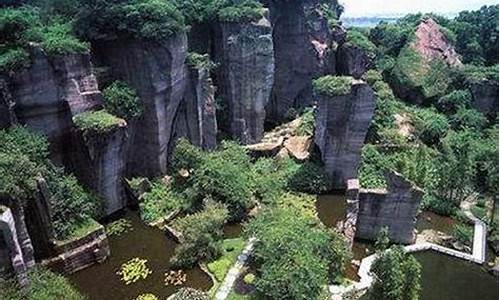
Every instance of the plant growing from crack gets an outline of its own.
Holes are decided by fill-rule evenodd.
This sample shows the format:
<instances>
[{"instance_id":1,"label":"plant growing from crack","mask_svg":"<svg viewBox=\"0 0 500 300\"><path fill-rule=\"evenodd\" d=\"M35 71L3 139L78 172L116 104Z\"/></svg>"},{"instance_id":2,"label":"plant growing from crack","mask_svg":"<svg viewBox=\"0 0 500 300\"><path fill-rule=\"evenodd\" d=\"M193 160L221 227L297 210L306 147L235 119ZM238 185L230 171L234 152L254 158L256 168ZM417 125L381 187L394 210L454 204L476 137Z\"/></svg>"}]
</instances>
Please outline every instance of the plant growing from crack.
<instances>
[{"instance_id":1,"label":"plant growing from crack","mask_svg":"<svg viewBox=\"0 0 500 300\"><path fill-rule=\"evenodd\" d=\"M136 300L158 300L158 296L157 298L154 294L149 293L145 293L147 294L142 294L137 297Z\"/></svg>"},{"instance_id":2,"label":"plant growing from crack","mask_svg":"<svg viewBox=\"0 0 500 300\"><path fill-rule=\"evenodd\" d=\"M121 278L121 280L125 282L126 286L141 279L144 279L153 272L147 267L147 259L141 259L136 257L132 259L127 262L122 264L120 269L117 273Z\"/></svg>"}]
</instances>

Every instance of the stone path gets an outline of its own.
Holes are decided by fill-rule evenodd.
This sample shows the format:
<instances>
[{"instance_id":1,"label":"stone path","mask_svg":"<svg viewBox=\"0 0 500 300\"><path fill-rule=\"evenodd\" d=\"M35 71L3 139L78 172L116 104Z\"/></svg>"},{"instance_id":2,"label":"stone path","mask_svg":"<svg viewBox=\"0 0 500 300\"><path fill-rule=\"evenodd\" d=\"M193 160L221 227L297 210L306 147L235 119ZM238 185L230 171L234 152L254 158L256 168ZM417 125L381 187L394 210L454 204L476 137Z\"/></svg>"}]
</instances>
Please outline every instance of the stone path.
<instances>
[{"instance_id":1,"label":"stone path","mask_svg":"<svg viewBox=\"0 0 500 300\"><path fill-rule=\"evenodd\" d=\"M239 255L235 264L231 268L226 275L221 285L218 289L215 295L214 300L225 300L231 291L232 288L241 271L251 254L255 242L255 238L250 238L241 254Z\"/></svg>"}]
</instances>

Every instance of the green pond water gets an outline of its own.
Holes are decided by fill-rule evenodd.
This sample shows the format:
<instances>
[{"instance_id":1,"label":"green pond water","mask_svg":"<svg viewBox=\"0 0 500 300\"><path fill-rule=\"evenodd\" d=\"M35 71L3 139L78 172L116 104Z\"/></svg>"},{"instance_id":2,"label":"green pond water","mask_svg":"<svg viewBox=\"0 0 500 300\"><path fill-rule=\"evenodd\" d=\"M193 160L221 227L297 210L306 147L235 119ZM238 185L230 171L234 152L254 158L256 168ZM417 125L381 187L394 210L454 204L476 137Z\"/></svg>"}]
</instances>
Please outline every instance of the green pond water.
<instances>
[{"instance_id":1,"label":"green pond water","mask_svg":"<svg viewBox=\"0 0 500 300\"><path fill-rule=\"evenodd\" d=\"M187 281L182 285L177 287L164 285L164 273L170 270L169 260L172 256L177 243L162 231L145 225L140 219L136 212L128 211L123 217L131 221L133 226L132 230L119 236L109 236L111 255L104 263L92 266L69 276L72 283L90 300L133 300L139 295L145 293L155 294L158 298L163 299L172 294L181 287L187 286L207 291L212 285L210 277L199 268L185 270ZM127 285L120 280L120 276L116 274L122 264L136 257L148 260L147 265L152 272L147 278Z\"/></svg>"},{"instance_id":2,"label":"green pond water","mask_svg":"<svg viewBox=\"0 0 500 300\"><path fill-rule=\"evenodd\" d=\"M422 278L421 280L422 288L420 300L495 300L499 299L498 286L498 278L490 274L481 266L456 258L445 255L432 251L425 251L413 254L422 265Z\"/></svg>"}]
</instances>

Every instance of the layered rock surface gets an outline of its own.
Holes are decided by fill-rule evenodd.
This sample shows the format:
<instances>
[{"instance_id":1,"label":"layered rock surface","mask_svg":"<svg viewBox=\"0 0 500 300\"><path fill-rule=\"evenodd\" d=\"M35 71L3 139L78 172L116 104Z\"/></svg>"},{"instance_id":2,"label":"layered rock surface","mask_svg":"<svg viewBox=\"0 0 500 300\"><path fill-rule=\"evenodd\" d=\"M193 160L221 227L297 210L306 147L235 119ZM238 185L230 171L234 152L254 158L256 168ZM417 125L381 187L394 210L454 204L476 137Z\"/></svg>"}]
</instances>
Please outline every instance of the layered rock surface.
<instances>
[{"instance_id":1,"label":"layered rock surface","mask_svg":"<svg viewBox=\"0 0 500 300\"><path fill-rule=\"evenodd\" d=\"M322 159L325 164L325 169L333 181L333 188L345 188L348 179L357 178L357 171L360 160L361 149L362 147L375 110L375 96L373 91L368 84L362 81L353 81L350 92L345 95L335 96L319 95L316 119L315 142L320 150Z\"/></svg>"},{"instance_id":2,"label":"layered rock surface","mask_svg":"<svg viewBox=\"0 0 500 300\"><path fill-rule=\"evenodd\" d=\"M186 73L184 65L187 51L187 39L185 33L181 33L161 42L152 42L133 40L121 40L96 43L94 47L96 56L102 65L108 66L113 77L123 79L136 90L144 108L143 114L134 124L130 124L130 151L127 162L127 174L153 177L166 172L169 152L171 151L171 142L174 131L174 122L176 113L183 97L186 83Z\"/></svg>"},{"instance_id":3,"label":"layered rock surface","mask_svg":"<svg viewBox=\"0 0 500 300\"><path fill-rule=\"evenodd\" d=\"M472 105L476 109L493 119L498 115L499 103L499 82L492 80L485 80L483 81L471 83L469 89L471 92L473 99Z\"/></svg>"},{"instance_id":4,"label":"layered rock surface","mask_svg":"<svg viewBox=\"0 0 500 300\"><path fill-rule=\"evenodd\" d=\"M188 80L184 96L177 113L175 123L176 121L175 133L176 137L185 137L194 145L207 149L212 149L216 147L217 143L217 126L215 100L215 88L211 79L209 69L201 68L188 67Z\"/></svg>"},{"instance_id":5,"label":"layered rock surface","mask_svg":"<svg viewBox=\"0 0 500 300\"><path fill-rule=\"evenodd\" d=\"M275 79L271 99L267 107L268 121L272 123L280 122L284 119L291 108L298 109L308 106L312 103L312 79L322 75L327 71L331 74L335 68L335 54L331 43L339 37L330 31L322 2L318 0L308 0L304 1L292 0L288 1L274 0L266 1L270 11L270 17L273 28L273 36L275 56ZM338 5L333 0L329 8L335 11Z\"/></svg>"},{"instance_id":6,"label":"layered rock surface","mask_svg":"<svg viewBox=\"0 0 500 300\"><path fill-rule=\"evenodd\" d=\"M336 69L339 74L344 75L351 76L359 80L363 74L373 66L373 59L367 54L365 50L349 43L344 43L338 48L337 53L337 60Z\"/></svg>"},{"instance_id":7,"label":"layered rock surface","mask_svg":"<svg viewBox=\"0 0 500 300\"><path fill-rule=\"evenodd\" d=\"M356 237L372 241L376 240L378 232L384 227L388 228L389 237L392 242L407 244L413 243L415 239L415 234L414 230L418 212L424 191L414 185L399 174L394 172L387 175L387 190L383 189L360 189L358 199L359 206L356 227Z\"/></svg>"},{"instance_id":8,"label":"layered rock surface","mask_svg":"<svg viewBox=\"0 0 500 300\"><path fill-rule=\"evenodd\" d=\"M245 144L255 143L261 139L264 131L264 122L266 115L265 108L269 100L274 76L274 53L271 27L267 19L263 18L259 21L238 23L228 22L216 23L215 28L213 57L218 66L216 70L218 93L227 106L227 124L220 124L236 139Z\"/></svg>"}]
</instances>

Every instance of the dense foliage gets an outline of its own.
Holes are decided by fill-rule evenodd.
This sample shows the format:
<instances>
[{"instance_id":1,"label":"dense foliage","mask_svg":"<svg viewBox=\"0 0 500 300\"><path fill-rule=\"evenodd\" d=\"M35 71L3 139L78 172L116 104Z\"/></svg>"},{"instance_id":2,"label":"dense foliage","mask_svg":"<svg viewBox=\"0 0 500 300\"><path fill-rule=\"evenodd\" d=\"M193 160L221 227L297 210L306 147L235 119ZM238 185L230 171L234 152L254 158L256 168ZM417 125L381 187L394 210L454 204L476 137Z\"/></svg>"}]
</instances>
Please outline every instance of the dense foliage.
<instances>
[{"instance_id":1,"label":"dense foliage","mask_svg":"<svg viewBox=\"0 0 500 300\"><path fill-rule=\"evenodd\" d=\"M314 80L313 81L313 86L314 92L320 95L324 95L332 97L337 96L346 95L350 93L353 80L353 78L348 76L339 76L327 75Z\"/></svg>"},{"instance_id":2,"label":"dense foliage","mask_svg":"<svg viewBox=\"0 0 500 300\"><path fill-rule=\"evenodd\" d=\"M76 127L83 132L84 135L96 133L104 133L109 132L115 129L122 123L122 119L118 118L104 110L99 110L97 111L91 111L85 112L78 114L73 117L73 121Z\"/></svg>"},{"instance_id":3,"label":"dense foliage","mask_svg":"<svg viewBox=\"0 0 500 300\"><path fill-rule=\"evenodd\" d=\"M114 81L107 87L103 90L104 104L105 109L111 114L127 120L135 119L141 116L143 111L142 104L135 91L131 88L123 81Z\"/></svg>"},{"instance_id":4,"label":"dense foliage","mask_svg":"<svg viewBox=\"0 0 500 300\"><path fill-rule=\"evenodd\" d=\"M97 216L100 211L99 199L84 190L73 176L67 175L61 170L52 165L48 159L48 143L44 137L21 127L15 127L8 129L0 130L0 173L0 195L18 201L23 205L37 197L37 179L45 178L52 196L50 199L52 210L51 216L56 238L63 239L68 237L82 226L86 226L91 218Z\"/></svg>"},{"instance_id":5,"label":"dense foliage","mask_svg":"<svg viewBox=\"0 0 500 300\"><path fill-rule=\"evenodd\" d=\"M21 289L14 281L0 281L0 298L6 300L52 300L56 299L75 300L84 300L85 298L71 285L67 279L60 275L41 268L36 268L29 271L28 276L31 284L25 289Z\"/></svg>"},{"instance_id":6,"label":"dense foliage","mask_svg":"<svg viewBox=\"0 0 500 300\"><path fill-rule=\"evenodd\" d=\"M209 198L205 203L204 209L200 211L182 218L176 219L172 225L174 229L180 232L182 236L181 244L176 248L175 253L171 260L173 264L180 267L192 267L198 262L205 262L213 260L222 254L221 241L223 233L222 230L228 215L228 211L224 205L211 201Z\"/></svg>"},{"instance_id":7,"label":"dense foliage","mask_svg":"<svg viewBox=\"0 0 500 300\"><path fill-rule=\"evenodd\" d=\"M183 200L179 194L173 189L171 185L161 180L158 180L152 183L150 191L146 192L141 198L140 207L140 213L142 220L149 223L157 221L167 216L174 211L183 207Z\"/></svg>"},{"instance_id":8,"label":"dense foliage","mask_svg":"<svg viewBox=\"0 0 500 300\"><path fill-rule=\"evenodd\" d=\"M410 254L406 253L402 247L398 246L392 246L388 251L378 253L378 257L372 265L371 270L374 274L375 280L368 293L370 299L376 300L380 299L395 300L419 300L420 285L421 267L417 260Z\"/></svg>"},{"instance_id":9,"label":"dense foliage","mask_svg":"<svg viewBox=\"0 0 500 300\"><path fill-rule=\"evenodd\" d=\"M319 225L316 219L307 216L292 207L284 208L277 207L264 209L247 227L245 232L250 236L254 236L257 240L254 250L254 255L258 268L255 284L258 292L267 298L274 299L318 299L324 286L328 283L329 276L333 278L342 274L342 269L349 256L346 244L340 236Z\"/></svg>"}]
</instances>

